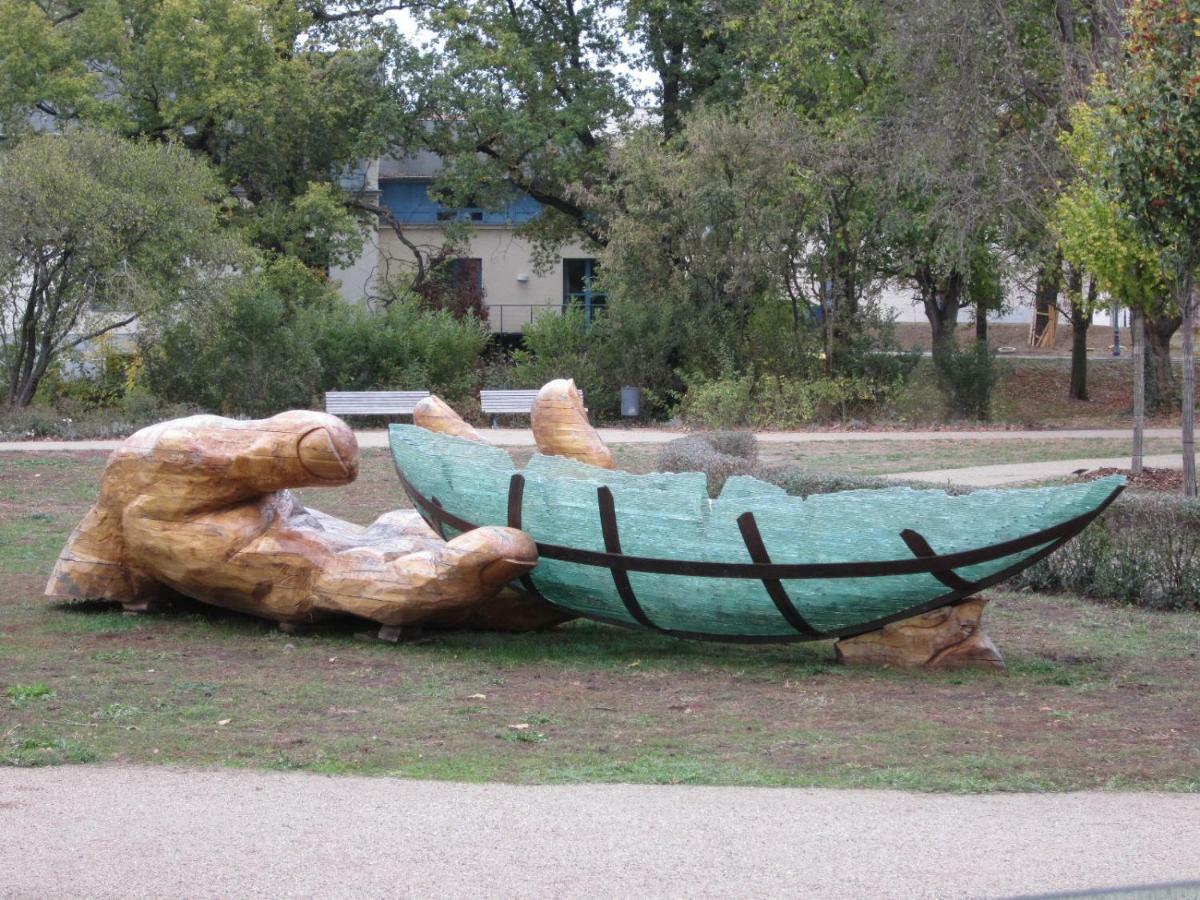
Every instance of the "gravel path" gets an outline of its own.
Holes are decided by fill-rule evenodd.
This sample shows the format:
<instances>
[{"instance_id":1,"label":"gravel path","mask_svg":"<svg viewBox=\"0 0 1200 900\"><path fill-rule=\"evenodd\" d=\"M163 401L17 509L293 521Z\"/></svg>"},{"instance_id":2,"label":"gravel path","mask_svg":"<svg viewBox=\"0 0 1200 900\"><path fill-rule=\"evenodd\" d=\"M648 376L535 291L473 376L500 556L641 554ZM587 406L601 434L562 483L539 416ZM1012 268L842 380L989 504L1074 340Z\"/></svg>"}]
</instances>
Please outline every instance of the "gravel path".
<instances>
[{"instance_id":1,"label":"gravel path","mask_svg":"<svg viewBox=\"0 0 1200 900\"><path fill-rule=\"evenodd\" d=\"M376 778L134 767L63 767L37 770L0 769L0 897L269 897L300 896L391 897L878 897L923 898L989 897L1200 879L1200 795L1098 793L960 796L891 792L634 786L624 785L548 786L471 785Z\"/></svg>"}]
</instances>

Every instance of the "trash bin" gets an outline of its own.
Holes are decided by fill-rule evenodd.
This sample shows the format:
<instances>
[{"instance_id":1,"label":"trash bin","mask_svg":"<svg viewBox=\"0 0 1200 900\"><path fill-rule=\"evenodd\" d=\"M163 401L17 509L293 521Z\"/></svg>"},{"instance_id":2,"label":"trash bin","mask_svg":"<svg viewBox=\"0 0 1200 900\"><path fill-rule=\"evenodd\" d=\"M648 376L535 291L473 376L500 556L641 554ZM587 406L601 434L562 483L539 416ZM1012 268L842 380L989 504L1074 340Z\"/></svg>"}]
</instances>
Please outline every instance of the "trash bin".
<instances>
[{"instance_id":1,"label":"trash bin","mask_svg":"<svg viewBox=\"0 0 1200 900\"><path fill-rule=\"evenodd\" d=\"M621 387L620 396L621 416L628 418L635 418L640 417L641 409L641 401L642 391L640 387Z\"/></svg>"}]
</instances>

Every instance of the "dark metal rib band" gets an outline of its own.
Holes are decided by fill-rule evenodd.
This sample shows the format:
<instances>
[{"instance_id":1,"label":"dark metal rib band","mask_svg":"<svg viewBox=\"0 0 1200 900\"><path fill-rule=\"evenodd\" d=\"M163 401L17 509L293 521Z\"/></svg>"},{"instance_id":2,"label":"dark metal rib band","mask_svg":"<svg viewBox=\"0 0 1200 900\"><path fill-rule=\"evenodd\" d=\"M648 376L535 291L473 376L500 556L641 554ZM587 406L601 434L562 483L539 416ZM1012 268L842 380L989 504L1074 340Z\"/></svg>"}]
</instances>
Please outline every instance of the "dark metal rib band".
<instances>
[{"instance_id":1,"label":"dark metal rib band","mask_svg":"<svg viewBox=\"0 0 1200 900\"><path fill-rule=\"evenodd\" d=\"M649 558L538 543L539 555L544 558L607 568L619 567L622 571L718 578L749 578L759 580L770 578L785 580L853 578L919 574L934 574L992 561L1021 552L1045 547L1051 543L1077 534L1107 508L1125 488L1119 486L1095 509L1037 532L992 545L940 556L847 563L769 564L695 561ZM462 532L480 527L432 503L416 490L397 466L397 472L402 485L416 506L430 518L437 518Z\"/></svg>"},{"instance_id":2,"label":"dark metal rib band","mask_svg":"<svg viewBox=\"0 0 1200 900\"><path fill-rule=\"evenodd\" d=\"M431 524L443 541L448 540L444 526L449 520L449 524L454 525L443 506L435 496L431 496L431 507L429 510L432 520Z\"/></svg>"},{"instance_id":3,"label":"dark metal rib band","mask_svg":"<svg viewBox=\"0 0 1200 900\"><path fill-rule=\"evenodd\" d=\"M522 511L525 480L520 473L512 475L509 484L507 507L507 519L508 527L519 530L522 528Z\"/></svg>"},{"instance_id":4,"label":"dark metal rib band","mask_svg":"<svg viewBox=\"0 0 1200 900\"><path fill-rule=\"evenodd\" d=\"M779 579L765 578L761 582L775 606L790 626L799 633L808 637L819 637L820 633L807 622L795 607ZM750 556L753 562L768 565L772 562L752 512L746 511L736 521Z\"/></svg>"},{"instance_id":5,"label":"dark metal rib band","mask_svg":"<svg viewBox=\"0 0 1200 900\"><path fill-rule=\"evenodd\" d=\"M916 558L935 558L937 554L925 538L919 533L914 530L906 529L899 534ZM944 585L956 591L971 592L972 584L951 571L930 572L930 574Z\"/></svg>"},{"instance_id":6,"label":"dark metal rib band","mask_svg":"<svg viewBox=\"0 0 1200 900\"><path fill-rule=\"evenodd\" d=\"M600 521L606 550L617 559L622 558L622 554L614 500L611 490L606 486L600 486L597 491ZM616 590L630 616L645 628L656 630L660 630L649 618L641 607L635 595L626 571L617 564L613 564L610 568Z\"/></svg>"},{"instance_id":7,"label":"dark metal rib band","mask_svg":"<svg viewBox=\"0 0 1200 900\"><path fill-rule=\"evenodd\" d=\"M507 506L507 519L508 527L520 530L522 526L523 495L525 484L525 478L519 473L514 473L510 479ZM520 577L520 583L523 589L539 599L546 601L531 577L528 573Z\"/></svg>"}]
</instances>

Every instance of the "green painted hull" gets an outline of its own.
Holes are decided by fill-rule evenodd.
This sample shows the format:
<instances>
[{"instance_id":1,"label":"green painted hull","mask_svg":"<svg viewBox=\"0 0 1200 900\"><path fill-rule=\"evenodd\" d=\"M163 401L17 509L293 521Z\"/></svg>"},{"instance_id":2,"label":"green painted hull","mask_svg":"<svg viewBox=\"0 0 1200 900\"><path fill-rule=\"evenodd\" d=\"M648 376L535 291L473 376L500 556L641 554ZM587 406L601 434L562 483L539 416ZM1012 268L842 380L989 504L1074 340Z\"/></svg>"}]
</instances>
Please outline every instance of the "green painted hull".
<instances>
[{"instance_id":1,"label":"green painted hull","mask_svg":"<svg viewBox=\"0 0 1200 900\"><path fill-rule=\"evenodd\" d=\"M730 478L718 499L708 499L703 473L636 475L590 467L564 458L535 456L524 470L517 470L504 450L410 426L394 425L390 431L392 451L402 483L423 515L447 535L482 525L516 525L537 541L541 560L525 584L565 610L613 624L649 628L682 637L757 642L808 640L850 635L963 599L1028 567L1079 532L1123 489L1120 476L1064 487L987 491L952 497L943 491L896 488L793 497L774 486L747 477Z\"/></svg>"}]
</instances>

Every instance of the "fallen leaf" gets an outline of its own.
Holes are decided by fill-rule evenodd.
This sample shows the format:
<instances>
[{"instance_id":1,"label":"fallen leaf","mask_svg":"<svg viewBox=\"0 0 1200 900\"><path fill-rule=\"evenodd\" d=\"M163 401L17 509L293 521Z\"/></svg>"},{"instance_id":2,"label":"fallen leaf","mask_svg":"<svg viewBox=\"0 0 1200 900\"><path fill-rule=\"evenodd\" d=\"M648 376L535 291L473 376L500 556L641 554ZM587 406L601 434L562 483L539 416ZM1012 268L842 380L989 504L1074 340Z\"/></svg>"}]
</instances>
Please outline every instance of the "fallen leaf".
<instances>
[{"instance_id":1,"label":"fallen leaf","mask_svg":"<svg viewBox=\"0 0 1200 900\"><path fill-rule=\"evenodd\" d=\"M224 720L219 720L217 724L223 726L229 724L231 721L231 719L222 719Z\"/></svg>"},{"instance_id":2,"label":"fallen leaf","mask_svg":"<svg viewBox=\"0 0 1200 900\"><path fill-rule=\"evenodd\" d=\"M626 666L629 668L637 667L641 665L641 660L636 660Z\"/></svg>"},{"instance_id":3,"label":"fallen leaf","mask_svg":"<svg viewBox=\"0 0 1200 900\"><path fill-rule=\"evenodd\" d=\"M486 695L481 693L471 694L467 699L479 699L481 700L486 699Z\"/></svg>"},{"instance_id":4,"label":"fallen leaf","mask_svg":"<svg viewBox=\"0 0 1200 900\"><path fill-rule=\"evenodd\" d=\"M511 724L507 727L514 730L528 730L531 726L527 723L518 723L516 724Z\"/></svg>"}]
</instances>

